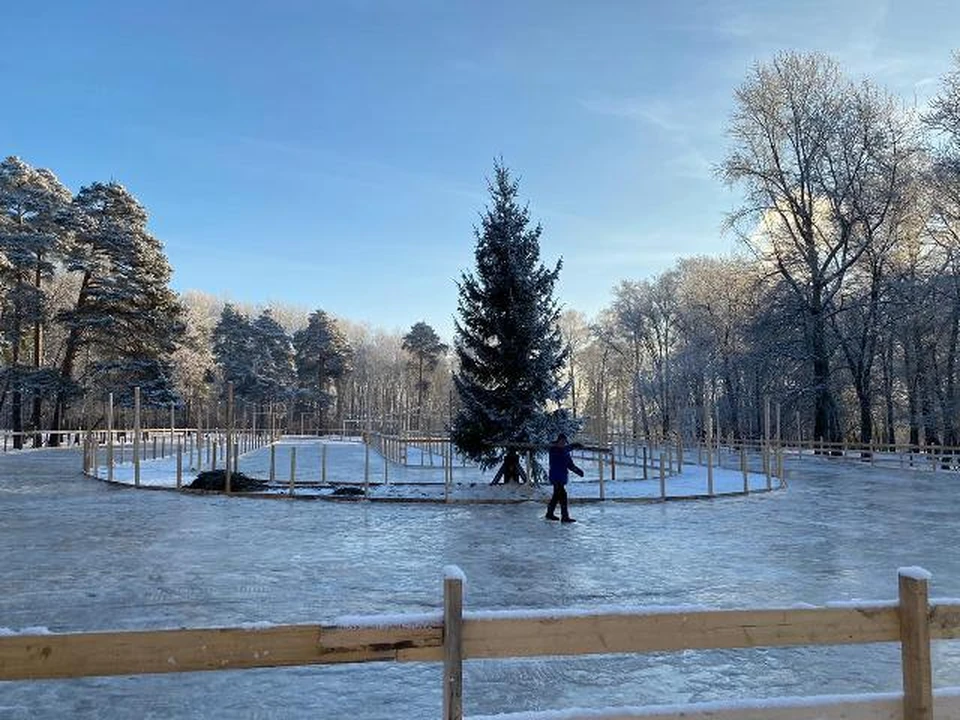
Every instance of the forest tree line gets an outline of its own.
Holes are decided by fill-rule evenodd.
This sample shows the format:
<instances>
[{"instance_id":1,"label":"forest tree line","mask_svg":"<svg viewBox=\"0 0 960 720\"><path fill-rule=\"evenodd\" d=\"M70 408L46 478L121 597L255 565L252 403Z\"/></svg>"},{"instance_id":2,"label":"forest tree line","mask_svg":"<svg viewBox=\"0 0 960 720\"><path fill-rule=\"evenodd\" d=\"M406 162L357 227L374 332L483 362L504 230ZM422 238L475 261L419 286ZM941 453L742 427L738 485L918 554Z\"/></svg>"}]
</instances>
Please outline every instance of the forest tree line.
<instances>
[{"instance_id":1,"label":"forest tree line","mask_svg":"<svg viewBox=\"0 0 960 720\"><path fill-rule=\"evenodd\" d=\"M721 431L741 437L759 435L765 398L781 404L785 435L795 434L793 419L799 417L805 439L960 444L960 367L960 55L926 109L911 109L873 82L850 78L836 62L824 56L787 53L753 67L734 95L734 111L728 122L729 149L717 166L718 180L741 192L743 200L727 224L742 242L735 256L685 258L655 277L618 283L609 306L592 318L568 309L560 318L572 391L567 403L592 437L700 434L708 407L717 414ZM124 406L136 384L151 408L176 408L182 423L217 422L228 381L245 413L281 413L287 430L352 425L393 431L447 429L459 403L453 388L454 355L425 322L391 333L335 318L321 310L231 304L196 291L178 295L169 288L171 270L160 242L148 232L146 211L132 194L117 183L93 183L72 194L49 172L12 157L0 164L0 326L3 366L0 376L0 418L16 432L101 424L107 392Z\"/></svg>"}]
</instances>

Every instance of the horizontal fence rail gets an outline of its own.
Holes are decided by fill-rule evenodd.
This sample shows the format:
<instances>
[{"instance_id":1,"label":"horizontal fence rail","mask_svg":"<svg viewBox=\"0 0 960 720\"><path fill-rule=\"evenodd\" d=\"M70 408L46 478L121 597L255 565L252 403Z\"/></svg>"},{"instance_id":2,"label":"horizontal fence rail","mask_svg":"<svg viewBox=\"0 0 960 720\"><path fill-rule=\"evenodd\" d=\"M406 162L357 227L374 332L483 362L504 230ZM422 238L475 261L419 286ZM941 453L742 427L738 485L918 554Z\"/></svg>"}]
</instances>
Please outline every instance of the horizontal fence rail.
<instances>
[{"instance_id":1,"label":"horizontal fence rail","mask_svg":"<svg viewBox=\"0 0 960 720\"><path fill-rule=\"evenodd\" d=\"M960 601L928 602L926 573L916 568L900 569L899 602L802 608L713 610L690 606L651 609L619 608L596 612L561 610L463 612L463 576L457 568L446 569L444 611L419 615L345 617L329 624L51 634L17 634L0 636L0 680L30 680L368 662L436 662L444 664L444 718L462 718L462 664L464 660L527 657L900 642L905 692L891 696L841 696L818 708L817 718L887 718L921 720L960 716L960 692L944 695L941 705L958 714L933 714L930 640L960 639ZM732 708L685 707L669 712L650 709L624 710L622 714L562 715L566 718L753 718L775 720L810 717L775 699L768 707L748 703ZM794 699L797 708L812 708L811 699Z\"/></svg>"}]
</instances>

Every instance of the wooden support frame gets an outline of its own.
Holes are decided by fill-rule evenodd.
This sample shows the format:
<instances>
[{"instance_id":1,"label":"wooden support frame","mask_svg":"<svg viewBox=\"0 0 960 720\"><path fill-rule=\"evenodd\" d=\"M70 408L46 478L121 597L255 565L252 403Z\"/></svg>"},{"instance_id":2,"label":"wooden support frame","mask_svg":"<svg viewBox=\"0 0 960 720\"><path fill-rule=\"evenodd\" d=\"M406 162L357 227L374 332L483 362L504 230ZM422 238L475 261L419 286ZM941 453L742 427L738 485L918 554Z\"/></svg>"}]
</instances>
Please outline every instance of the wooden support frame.
<instances>
[{"instance_id":1,"label":"wooden support frame","mask_svg":"<svg viewBox=\"0 0 960 720\"><path fill-rule=\"evenodd\" d=\"M903 693L866 696L779 699L773 704L751 701L715 706L708 703L676 709L635 708L618 711L564 713L565 718L672 720L701 718L715 720L799 720L811 717L853 720L884 718L927 720L960 717L960 688L936 693L932 689L931 640L960 639L960 602L928 603L928 572L916 567L899 570L899 602L810 608L707 610L695 607L596 613L567 610L517 612L463 612L465 578L459 569L450 565L444 572L443 613L385 618L345 618L334 624L107 632L0 636L0 681L144 674L381 661L443 663L443 720L462 720L464 660L545 656L900 642L902 650Z\"/></svg>"}]
</instances>

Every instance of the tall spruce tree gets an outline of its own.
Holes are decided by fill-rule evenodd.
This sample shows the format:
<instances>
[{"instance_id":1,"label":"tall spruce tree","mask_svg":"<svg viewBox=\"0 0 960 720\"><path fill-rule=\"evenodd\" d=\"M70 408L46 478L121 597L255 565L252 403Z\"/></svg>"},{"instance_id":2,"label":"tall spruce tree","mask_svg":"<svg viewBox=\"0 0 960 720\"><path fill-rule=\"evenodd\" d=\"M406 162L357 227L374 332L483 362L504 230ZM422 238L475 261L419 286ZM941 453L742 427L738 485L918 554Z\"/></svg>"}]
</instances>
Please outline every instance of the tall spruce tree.
<instances>
[{"instance_id":1,"label":"tall spruce tree","mask_svg":"<svg viewBox=\"0 0 960 720\"><path fill-rule=\"evenodd\" d=\"M492 203L481 216L481 227L476 229L475 274L463 273L460 281L455 347L460 366L454 380L461 404L450 432L459 451L486 469L498 461L504 443L547 443L560 431L572 434L578 426L561 405L570 387L560 380L567 353L559 328L560 309L552 294L563 262L548 270L540 261L539 242L542 230L540 224L531 227L527 208L517 203L518 183L511 179L508 169L498 162L494 167L494 178L488 185Z\"/></svg>"}]
</instances>

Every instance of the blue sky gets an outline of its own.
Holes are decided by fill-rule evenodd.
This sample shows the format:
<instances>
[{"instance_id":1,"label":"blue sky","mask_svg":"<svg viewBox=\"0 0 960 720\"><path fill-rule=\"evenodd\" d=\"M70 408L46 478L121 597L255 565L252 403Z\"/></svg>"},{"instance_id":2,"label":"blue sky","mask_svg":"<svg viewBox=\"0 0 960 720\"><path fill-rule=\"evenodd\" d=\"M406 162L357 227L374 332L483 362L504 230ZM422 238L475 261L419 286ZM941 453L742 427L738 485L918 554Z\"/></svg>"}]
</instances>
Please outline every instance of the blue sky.
<instances>
[{"instance_id":1,"label":"blue sky","mask_svg":"<svg viewBox=\"0 0 960 720\"><path fill-rule=\"evenodd\" d=\"M456 309L456 279L473 265L473 226L486 200L485 181L497 156L521 177L521 194L544 227L541 249L544 260L565 259L557 294L563 305L591 315L610 302L610 289L621 280L648 277L670 267L680 255L729 253L735 242L721 233L722 220L738 200L710 172L728 147L723 133L734 91L752 63L783 49L824 51L836 57L852 76L867 75L912 104L927 101L960 45L960 6L952 0L898 2L634 1L563 2L333 1L84 1L11 4L0 19L0 77L4 77L0 123L0 152L55 171L72 190L95 180L115 179L128 187L151 212L151 229L165 244L178 290L198 289L239 300L304 305L393 331L424 319L449 338Z\"/></svg>"}]
</instances>

